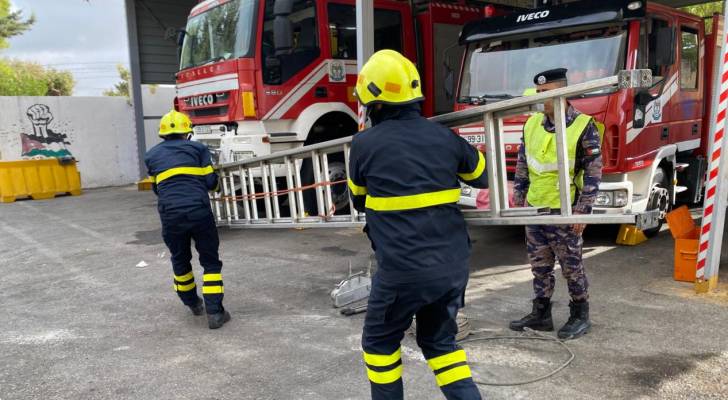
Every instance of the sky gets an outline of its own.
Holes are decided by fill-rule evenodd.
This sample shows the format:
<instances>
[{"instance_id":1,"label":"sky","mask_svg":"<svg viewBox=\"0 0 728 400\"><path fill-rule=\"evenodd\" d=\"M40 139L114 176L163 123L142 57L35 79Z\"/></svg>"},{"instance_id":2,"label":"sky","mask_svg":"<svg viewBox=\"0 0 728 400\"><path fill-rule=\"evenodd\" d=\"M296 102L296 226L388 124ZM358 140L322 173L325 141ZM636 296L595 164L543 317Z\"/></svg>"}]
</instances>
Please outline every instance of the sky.
<instances>
[{"instance_id":1,"label":"sky","mask_svg":"<svg viewBox=\"0 0 728 400\"><path fill-rule=\"evenodd\" d=\"M0 50L0 56L38 62L43 65L72 72L76 80L74 95L81 96L91 96L100 95L103 90L111 88L119 79L116 64L128 66L129 62L126 27L124 0L10 0L14 8L23 10L25 15L36 14L36 23L29 31L10 40L10 48Z\"/></svg>"}]
</instances>

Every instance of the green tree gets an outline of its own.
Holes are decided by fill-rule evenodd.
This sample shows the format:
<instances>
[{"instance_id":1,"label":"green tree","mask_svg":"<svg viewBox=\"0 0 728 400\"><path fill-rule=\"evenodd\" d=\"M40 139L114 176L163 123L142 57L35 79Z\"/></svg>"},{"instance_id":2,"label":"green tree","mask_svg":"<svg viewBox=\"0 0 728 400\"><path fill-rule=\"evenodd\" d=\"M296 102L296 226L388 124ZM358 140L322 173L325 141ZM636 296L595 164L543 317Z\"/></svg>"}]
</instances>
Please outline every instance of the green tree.
<instances>
[{"instance_id":1,"label":"green tree","mask_svg":"<svg viewBox=\"0 0 728 400\"><path fill-rule=\"evenodd\" d=\"M43 69L40 65L29 63L23 63L15 61L0 60L0 96L44 96L47 92L47 84L42 78Z\"/></svg>"},{"instance_id":2,"label":"green tree","mask_svg":"<svg viewBox=\"0 0 728 400\"><path fill-rule=\"evenodd\" d=\"M130 98L130 90L129 92L130 85L131 75L129 70L122 65L118 63L117 68L121 81L115 84L113 88L104 91L102 95L106 96L125 97Z\"/></svg>"},{"instance_id":3,"label":"green tree","mask_svg":"<svg viewBox=\"0 0 728 400\"><path fill-rule=\"evenodd\" d=\"M682 10L687 12L704 18L709 17L716 13L722 13L724 8L724 1L714 1L706 3L697 5L683 7ZM712 20L706 18L706 31L711 33L712 29Z\"/></svg>"},{"instance_id":4,"label":"green tree","mask_svg":"<svg viewBox=\"0 0 728 400\"><path fill-rule=\"evenodd\" d=\"M75 85L75 81L71 72L67 71L60 71L53 69L46 69L45 79L47 84L47 96L71 96Z\"/></svg>"},{"instance_id":5,"label":"green tree","mask_svg":"<svg viewBox=\"0 0 728 400\"><path fill-rule=\"evenodd\" d=\"M71 73L66 71L60 71L52 69L47 69L36 63L16 60L10 60L0 59L0 96L68 96L72 95L75 82Z\"/></svg>"},{"instance_id":6,"label":"green tree","mask_svg":"<svg viewBox=\"0 0 728 400\"><path fill-rule=\"evenodd\" d=\"M0 48L4 48L8 47L7 39L21 34L29 29L35 23L35 18L33 14L25 20L20 10L13 12L10 11L10 0L0 0Z\"/></svg>"}]
</instances>

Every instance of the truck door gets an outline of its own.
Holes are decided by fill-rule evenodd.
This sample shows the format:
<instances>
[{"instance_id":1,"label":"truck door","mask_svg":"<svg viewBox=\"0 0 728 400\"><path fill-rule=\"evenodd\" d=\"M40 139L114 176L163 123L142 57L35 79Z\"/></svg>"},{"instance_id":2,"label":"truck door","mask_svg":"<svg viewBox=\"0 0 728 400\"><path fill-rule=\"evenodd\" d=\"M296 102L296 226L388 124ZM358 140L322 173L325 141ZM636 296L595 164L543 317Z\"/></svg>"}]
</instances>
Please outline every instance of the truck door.
<instances>
[{"instance_id":1,"label":"truck door","mask_svg":"<svg viewBox=\"0 0 728 400\"><path fill-rule=\"evenodd\" d=\"M673 98L679 84L674 60L670 60L665 55L664 40L666 35L674 35L672 18L654 12L641 26L640 41L638 56L638 68L651 69L653 76L653 85L648 91L653 98L645 107L644 118L644 127L630 130L627 137L628 151L627 156L637 158L650 154L670 142L670 127Z\"/></svg>"},{"instance_id":2,"label":"truck door","mask_svg":"<svg viewBox=\"0 0 728 400\"><path fill-rule=\"evenodd\" d=\"M338 59L357 60L356 34L356 17L355 2L351 0L331 1L327 6L329 37L332 59ZM408 55L404 48L404 34L403 29L409 25L403 23L402 6L394 4L390 6L386 6L375 3L374 16L374 51L385 49L391 49Z\"/></svg>"},{"instance_id":3,"label":"truck door","mask_svg":"<svg viewBox=\"0 0 728 400\"><path fill-rule=\"evenodd\" d=\"M703 112L703 95L704 91L702 75L700 71L703 66L704 42L702 38L701 25L684 17L679 17L676 28L678 49L676 56L676 64L679 68L678 76L677 92L674 96L671 107L670 142L678 145L678 151L686 151L700 147L701 119Z\"/></svg>"},{"instance_id":4,"label":"truck door","mask_svg":"<svg viewBox=\"0 0 728 400\"><path fill-rule=\"evenodd\" d=\"M328 24L328 42L333 66L348 65L349 73L355 72L355 62L357 58L356 17L355 2L350 0L329 2L326 7ZM374 50L391 49L402 53L404 40L403 29L403 17L399 6L392 8L383 8L375 2L374 19ZM347 101L354 109L356 101L353 95L353 87L357 78L345 79L337 81L331 79L331 72L329 82L333 84L331 89L337 93L336 97L338 101ZM347 86L344 93L343 85Z\"/></svg>"}]
</instances>

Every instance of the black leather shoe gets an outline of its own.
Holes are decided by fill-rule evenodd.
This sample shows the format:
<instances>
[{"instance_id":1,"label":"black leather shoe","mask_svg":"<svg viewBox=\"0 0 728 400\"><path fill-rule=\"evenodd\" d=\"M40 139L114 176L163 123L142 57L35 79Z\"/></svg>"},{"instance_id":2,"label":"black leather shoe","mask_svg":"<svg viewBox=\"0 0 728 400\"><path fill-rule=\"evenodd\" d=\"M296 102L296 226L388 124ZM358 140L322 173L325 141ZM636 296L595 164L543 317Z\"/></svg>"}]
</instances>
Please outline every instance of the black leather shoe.
<instances>
[{"instance_id":1,"label":"black leather shoe","mask_svg":"<svg viewBox=\"0 0 728 400\"><path fill-rule=\"evenodd\" d=\"M589 306L588 302L575 302L571 301L569 305L570 309L570 317L566 324L558 331L558 337L561 339L575 339L580 337L589 332L591 328L591 324L589 318Z\"/></svg>"},{"instance_id":2,"label":"black leather shoe","mask_svg":"<svg viewBox=\"0 0 728 400\"><path fill-rule=\"evenodd\" d=\"M204 308L204 302L198 296L198 300L196 305L192 306L189 307L194 316L198 316L203 315L205 309Z\"/></svg>"},{"instance_id":3,"label":"black leather shoe","mask_svg":"<svg viewBox=\"0 0 728 400\"><path fill-rule=\"evenodd\" d=\"M554 330L551 312L551 304L550 299L542 298L537 298L533 300L533 308L531 313L519 320L511 321L509 328L515 331L522 331L526 328L541 331L552 331Z\"/></svg>"},{"instance_id":4,"label":"black leather shoe","mask_svg":"<svg viewBox=\"0 0 728 400\"><path fill-rule=\"evenodd\" d=\"M230 312L224 311L216 314L208 314L207 319L208 317L208 324L210 329L217 329L223 326L227 322L231 319Z\"/></svg>"}]
</instances>

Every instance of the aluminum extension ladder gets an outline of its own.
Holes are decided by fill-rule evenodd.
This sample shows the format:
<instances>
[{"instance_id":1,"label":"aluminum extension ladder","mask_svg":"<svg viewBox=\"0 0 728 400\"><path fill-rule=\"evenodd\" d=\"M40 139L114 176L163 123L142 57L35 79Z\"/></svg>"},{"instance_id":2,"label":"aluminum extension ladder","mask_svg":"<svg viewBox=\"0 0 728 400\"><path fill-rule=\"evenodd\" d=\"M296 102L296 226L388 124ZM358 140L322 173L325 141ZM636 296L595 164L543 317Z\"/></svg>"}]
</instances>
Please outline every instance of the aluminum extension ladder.
<instances>
[{"instance_id":1,"label":"aluminum extension ladder","mask_svg":"<svg viewBox=\"0 0 728 400\"><path fill-rule=\"evenodd\" d=\"M530 96L511 99L433 117L430 120L451 128L484 122L486 140L485 153L488 178L490 185L490 210L462 210L467 222L472 225L580 224L635 224L639 227L658 217L654 213L626 214L574 215L571 208L565 113L567 109L566 100L571 97L615 87L620 90L650 87L652 79L651 70L622 71L617 75L574 85ZM220 165L216 169L220 179L221 191L210 195L217 225L238 228L348 227L364 226L365 215L356 211L350 199L347 212L337 212L332 196L332 185L346 185L346 179L332 182L327 179L332 155L341 158L342 152L347 175L349 171L349 152L352 136L322 143L279 152L269 155ZM507 184L505 149L503 142L503 119L533 112L536 105L549 100L554 101L560 196L562 207L560 215L551 215L548 210L532 208L509 208ZM318 215L306 215L303 191L314 190ZM304 160L313 166L314 183L302 184L301 167Z\"/></svg>"}]
</instances>

